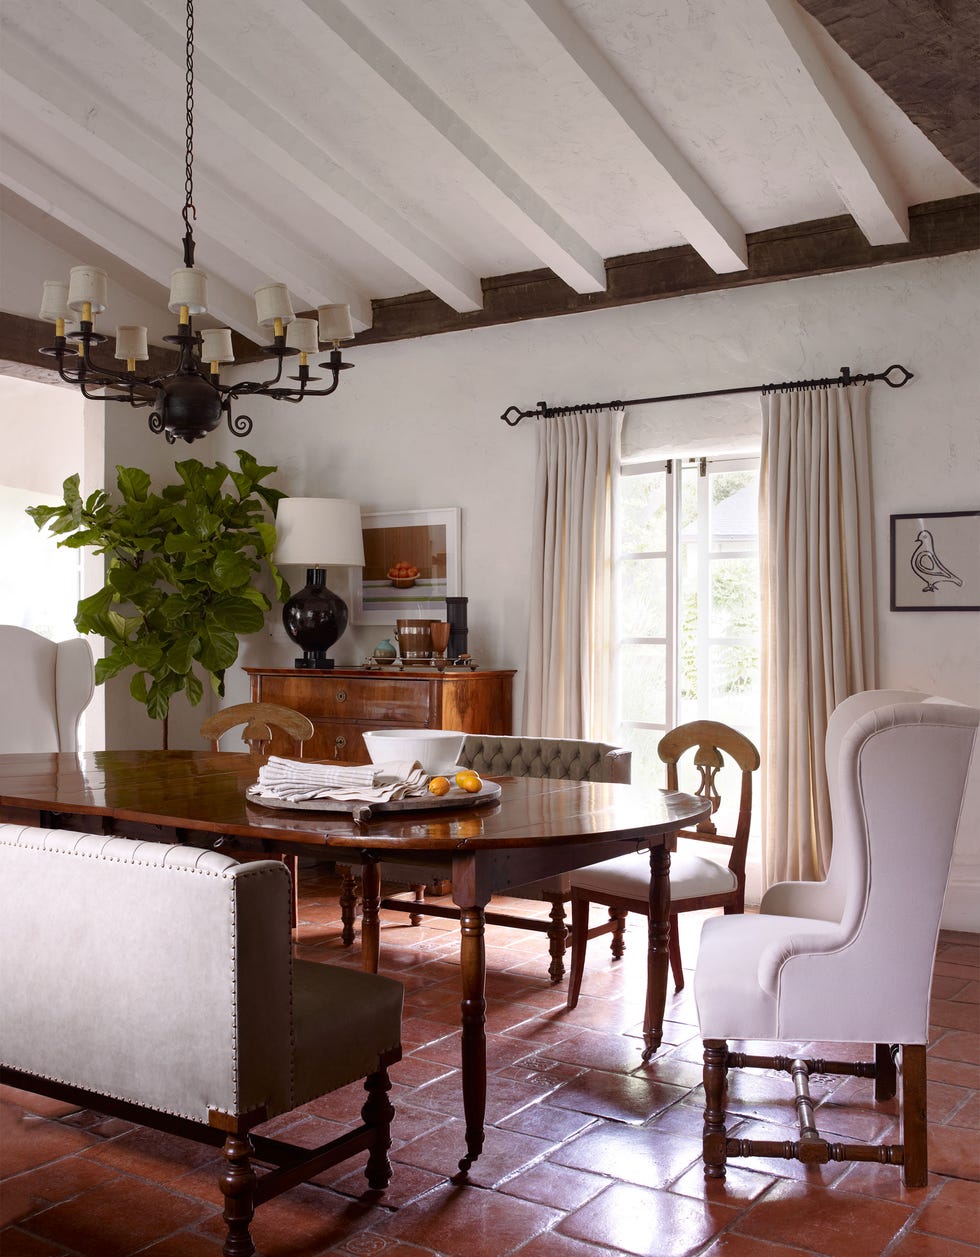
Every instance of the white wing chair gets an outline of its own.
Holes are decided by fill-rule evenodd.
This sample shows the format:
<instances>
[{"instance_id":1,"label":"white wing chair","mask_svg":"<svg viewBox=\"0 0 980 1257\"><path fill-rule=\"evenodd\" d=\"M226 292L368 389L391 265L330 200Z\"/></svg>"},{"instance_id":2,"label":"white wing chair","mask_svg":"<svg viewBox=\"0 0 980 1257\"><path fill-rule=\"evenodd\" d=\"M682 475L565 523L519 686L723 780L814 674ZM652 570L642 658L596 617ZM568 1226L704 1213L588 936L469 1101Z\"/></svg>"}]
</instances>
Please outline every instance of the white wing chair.
<instances>
[{"instance_id":1,"label":"white wing chair","mask_svg":"<svg viewBox=\"0 0 980 1257\"><path fill-rule=\"evenodd\" d=\"M81 638L55 643L33 631L16 626L0 625L0 753L77 750L77 724L94 693L93 657L88 642Z\"/></svg>"},{"instance_id":2,"label":"white wing chair","mask_svg":"<svg viewBox=\"0 0 980 1257\"><path fill-rule=\"evenodd\" d=\"M780 883L765 894L759 914L711 919L703 928L694 985L704 1050L705 1106L703 1152L706 1178L724 1177L727 1158L745 1156L786 1157L814 1166L832 1160L860 1160L903 1165L906 1186L925 1186L927 1178L925 1057L933 960L958 821L980 720L980 710L906 691L870 691L844 701L830 719L826 741L834 837L831 865L824 883ZM902 1073L902 1143L875 1146L832 1142L820 1137L808 1088L810 1072L874 1077L876 1100L895 1095L899 1059ZM725 1082L729 1066L785 1069L794 1079L801 1138L792 1142L730 1139L725 1128ZM730 1052L729 1039L804 1043L820 1041L875 1044L875 1061L862 1063Z\"/></svg>"}]
</instances>

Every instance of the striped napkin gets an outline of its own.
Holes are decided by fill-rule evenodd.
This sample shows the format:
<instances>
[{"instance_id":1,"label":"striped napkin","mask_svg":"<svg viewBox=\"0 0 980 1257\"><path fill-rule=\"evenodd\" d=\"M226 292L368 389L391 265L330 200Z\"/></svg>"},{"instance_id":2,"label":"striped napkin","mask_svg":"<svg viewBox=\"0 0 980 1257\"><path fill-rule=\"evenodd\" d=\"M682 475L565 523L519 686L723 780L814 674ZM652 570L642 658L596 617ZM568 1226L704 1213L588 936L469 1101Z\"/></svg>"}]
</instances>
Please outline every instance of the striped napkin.
<instances>
[{"instance_id":1,"label":"striped napkin","mask_svg":"<svg viewBox=\"0 0 980 1257\"><path fill-rule=\"evenodd\" d=\"M259 769L258 789L261 794L288 802L298 802L315 799L330 799L345 801L387 802L408 797L425 795L429 778L417 762L407 761L365 766L337 765L291 760L273 756Z\"/></svg>"}]
</instances>

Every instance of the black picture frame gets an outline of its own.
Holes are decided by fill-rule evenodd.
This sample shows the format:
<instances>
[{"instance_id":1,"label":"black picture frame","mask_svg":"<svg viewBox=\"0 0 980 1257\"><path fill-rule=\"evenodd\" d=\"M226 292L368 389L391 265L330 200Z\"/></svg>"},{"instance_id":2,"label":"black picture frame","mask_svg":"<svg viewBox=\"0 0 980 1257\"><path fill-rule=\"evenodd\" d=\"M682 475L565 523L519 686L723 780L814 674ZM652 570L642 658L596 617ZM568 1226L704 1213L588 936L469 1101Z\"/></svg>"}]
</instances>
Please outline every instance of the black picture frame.
<instances>
[{"instance_id":1,"label":"black picture frame","mask_svg":"<svg viewBox=\"0 0 980 1257\"><path fill-rule=\"evenodd\" d=\"M980 510L963 511L919 512L890 515L890 609L895 612L916 611L980 611Z\"/></svg>"}]
</instances>

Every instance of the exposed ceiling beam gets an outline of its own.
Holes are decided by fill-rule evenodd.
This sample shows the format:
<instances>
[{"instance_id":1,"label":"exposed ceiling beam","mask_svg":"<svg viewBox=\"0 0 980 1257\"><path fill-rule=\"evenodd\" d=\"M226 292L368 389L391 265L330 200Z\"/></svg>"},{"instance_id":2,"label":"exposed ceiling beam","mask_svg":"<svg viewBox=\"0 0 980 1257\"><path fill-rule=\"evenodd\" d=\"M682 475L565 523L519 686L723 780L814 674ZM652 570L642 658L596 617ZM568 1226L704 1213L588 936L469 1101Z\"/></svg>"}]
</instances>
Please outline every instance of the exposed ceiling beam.
<instances>
[{"instance_id":1,"label":"exposed ceiling beam","mask_svg":"<svg viewBox=\"0 0 980 1257\"><path fill-rule=\"evenodd\" d=\"M767 10L779 28L789 55L797 66L794 108L803 131L822 160L843 201L871 245L898 244L908 239L908 212L903 194L885 159L827 63L814 38L807 18L795 0L755 0L755 7L762 16Z\"/></svg>"},{"instance_id":2,"label":"exposed ceiling beam","mask_svg":"<svg viewBox=\"0 0 980 1257\"><path fill-rule=\"evenodd\" d=\"M862 67L964 176L980 187L980 83L980 9L975 0L861 0L798 0L805 9L824 26L837 43Z\"/></svg>"},{"instance_id":3,"label":"exposed ceiling beam","mask_svg":"<svg viewBox=\"0 0 980 1257\"><path fill-rule=\"evenodd\" d=\"M406 63L339 0L280 0L277 10L281 17L303 4L377 76L428 124L441 141L456 150L469 165L473 197L514 237L578 293L601 291L606 280L602 255L573 229L503 158L432 90Z\"/></svg>"},{"instance_id":4,"label":"exposed ceiling beam","mask_svg":"<svg viewBox=\"0 0 980 1257\"><path fill-rule=\"evenodd\" d=\"M426 292L375 302L373 329L357 337L355 344L375 343L601 309L681 296L845 271L975 250L980 236L980 194L921 204L909 210L911 231L908 243L872 247L848 214L749 234L749 269L722 275L713 272L689 245L608 259L608 289L602 294L575 295L545 270L484 279L485 307L478 315L457 315Z\"/></svg>"},{"instance_id":5,"label":"exposed ceiling beam","mask_svg":"<svg viewBox=\"0 0 980 1257\"><path fill-rule=\"evenodd\" d=\"M517 4L496 0L493 10L495 20L514 29L519 42L527 43L527 22L521 19L528 14L544 27L589 80L595 89L644 147L650 159L671 182L665 190L663 213L672 226L717 273L744 269L748 263L744 230L652 115L642 101L559 0L517 0Z\"/></svg>"},{"instance_id":6,"label":"exposed ceiling beam","mask_svg":"<svg viewBox=\"0 0 980 1257\"><path fill-rule=\"evenodd\" d=\"M281 178L302 192L311 202L356 233L374 249L459 311L479 309L481 291L478 277L434 241L414 227L332 159L321 147L320 138L290 113L283 98L264 94L259 84L244 85L228 71L231 50L208 47L221 58L220 63L202 49L199 35L195 52L195 99L214 121L256 155ZM109 28L115 45L128 31L140 38L139 61L153 61L161 78L171 82L174 66L185 67L185 38L144 4L131 0L96 0L97 4L114 16Z\"/></svg>"},{"instance_id":7,"label":"exposed ceiling beam","mask_svg":"<svg viewBox=\"0 0 980 1257\"><path fill-rule=\"evenodd\" d=\"M358 335L354 345L385 342L612 307L851 270L975 250L980 232L980 194L920 205L910 209L910 241L902 245L871 247L848 215L750 234L748 238L750 266L744 271L718 275L688 246L614 258L608 262L609 285L603 294L574 294L549 271L542 270L484 280L486 304L478 314L457 314L429 292L375 302L375 319L370 331ZM50 341L50 325L0 312L0 362L22 364L34 379L47 360L38 355L38 347ZM262 351L236 340L236 362L258 361Z\"/></svg>"},{"instance_id":8,"label":"exposed ceiling beam","mask_svg":"<svg viewBox=\"0 0 980 1257\"><path fill-rule=\"evenodd\" d=\"M170 268L180 264L180 242L184 227L172 209L184 163L183 147L159 141L153 134L131 122L103 99L96 111L87 108L76 87L51 64L42 62L26 44L11 33L4 35L8 65L2 92L15 100L30 114L70 140L76 153L99 160L157 201L172 225L173 251ZM266 223L202 172L199 159L195 175L198 192L206 191L224 229L223 239L237 242L234 253L207 233L206 224L196 228L199 243L215 246L282 281L306 304L314 306L329 301L349 304L360 331L371 325L370 298L352 287L314 257L279 233L275 236L275 249ZM161 176L168 171L175 176L169 182ZM252 316L249 331L254 333L255 321Z\"/></svg>"}]
</instances>

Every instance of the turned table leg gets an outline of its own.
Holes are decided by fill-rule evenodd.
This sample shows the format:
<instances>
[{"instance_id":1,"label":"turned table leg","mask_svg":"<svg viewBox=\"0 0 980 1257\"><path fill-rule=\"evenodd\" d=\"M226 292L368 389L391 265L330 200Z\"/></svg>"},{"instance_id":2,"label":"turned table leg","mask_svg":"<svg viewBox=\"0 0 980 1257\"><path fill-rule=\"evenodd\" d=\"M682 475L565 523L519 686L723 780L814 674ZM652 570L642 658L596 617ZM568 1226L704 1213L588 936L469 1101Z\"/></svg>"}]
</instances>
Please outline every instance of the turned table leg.
<instances>
[{"instance_id":1,"label":"turned table leg","mask_svg":"<svg viewBox=\"0 0 980 1257\"><path fill-rule=\"evenodd\" d=\"M483 1146L487 1077L485 1022L486 1018L485 982L486 972L484 908L475 906L461 909L460 925L461 933L460 953L461 963L462 1083L465 1124L466 1154L459 1162L459 1168L464 1174L479 1156Z\"/></svg>"},{"instance_id":2,"label":"turned table leg","mask_svg":"<svg viewBox=\"0 0 980 1257\"><path fill-rule=\"evenodd\" d=\"M661 1045L669 975L670 899L670 853L662 843L650 849L651 875L649 896L647 986L644 1022L644 1043L643 1060L649 1060Z\"/></svg>"},{"instance_id":3,"label":"turned table leg","mask_svg":"<svg viewBox=\"0 0 980 1257\"><path fill-rule=\"evenodd\" d=\"M362 891L362 921L361 925L362 969L367 972L377 973L380 953L380 931L379 908L381 884L379 862L372 859L365 859L362 865L361 875Z\"/></svg>"}]
</instances>

